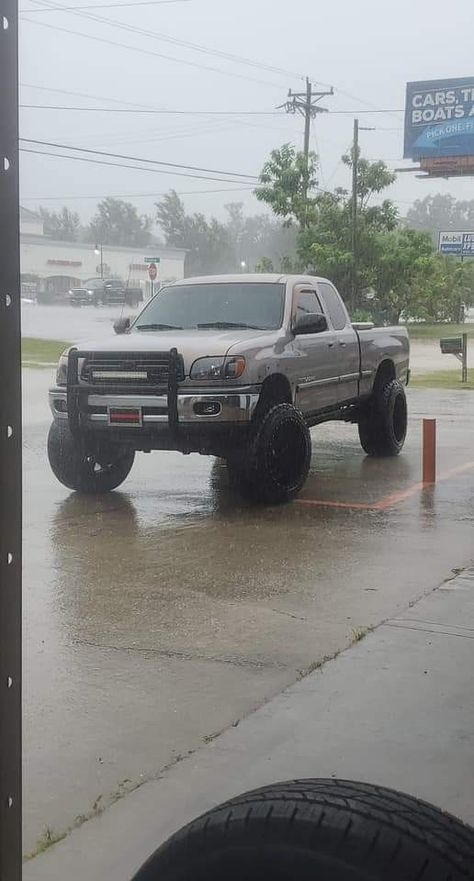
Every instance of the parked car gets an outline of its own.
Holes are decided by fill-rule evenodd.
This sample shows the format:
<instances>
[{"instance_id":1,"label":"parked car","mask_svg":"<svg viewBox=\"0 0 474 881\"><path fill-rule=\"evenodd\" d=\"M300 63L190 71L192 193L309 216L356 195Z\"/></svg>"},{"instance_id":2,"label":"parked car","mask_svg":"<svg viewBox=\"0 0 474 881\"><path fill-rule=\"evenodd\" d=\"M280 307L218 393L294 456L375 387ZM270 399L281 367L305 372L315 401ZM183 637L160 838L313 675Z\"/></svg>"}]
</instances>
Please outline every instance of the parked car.
<instances>
[{"instance_id":1,"label":"parked car","mask_svg":"<svg viewBox=\"0 0 474 881\"><path fill-rule=\"evenodd\" d=\"M66 487L83 492L106 492L120 485L131 469L136 451L167 450L215 455L226 460L232 477L246 496L270 503L289 500L300 490L308 474L311 452L310 427L329 420L357 423L362 447L369 456L396 456L403 447L407 425L407 411L404 387L409 377L409 341L405 327L377 328L370 324L351 324L345 305L332 283L324 278L277 275L240 275L192 278L163 287L132 322L128 319L116 322L116 331L124 334L120 339L87 344L67 350L60 359L55 387L49 391L53 418L47 450L53 472Z\"/></svg>"},{"instance_id":2,"label":"parked car","mask_svg":"<svg viewBox=\"0 0 474 881\"><path fill-rule=\"evenodd\" d=\"M83 286L69 290L69 300L72 306L92 305L97 307L103 305L120 305L125 304L135 309L143 300L143 293L141 288L129 287L119 279L113 278L105 279L97 278L93 278L86 281Z\"/></svg>"}]
</instances>

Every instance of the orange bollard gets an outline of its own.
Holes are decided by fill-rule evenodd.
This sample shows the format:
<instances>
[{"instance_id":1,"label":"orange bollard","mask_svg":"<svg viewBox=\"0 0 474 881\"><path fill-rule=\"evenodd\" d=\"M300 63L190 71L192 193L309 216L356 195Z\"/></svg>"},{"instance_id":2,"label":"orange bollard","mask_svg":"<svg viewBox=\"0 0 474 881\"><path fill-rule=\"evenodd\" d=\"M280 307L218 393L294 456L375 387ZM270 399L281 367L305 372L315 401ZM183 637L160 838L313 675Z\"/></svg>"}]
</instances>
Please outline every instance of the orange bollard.
<instances>
[{"instance_id":1,"label":"orange bollard","mask_svg":"<svg viewBox=\"0 0 474 881\"><path fill-rule=\"evenodd\" d=\"M428 485L436 484L436 419L423 419L423 484Z\"/></svg>"}]
</instances>

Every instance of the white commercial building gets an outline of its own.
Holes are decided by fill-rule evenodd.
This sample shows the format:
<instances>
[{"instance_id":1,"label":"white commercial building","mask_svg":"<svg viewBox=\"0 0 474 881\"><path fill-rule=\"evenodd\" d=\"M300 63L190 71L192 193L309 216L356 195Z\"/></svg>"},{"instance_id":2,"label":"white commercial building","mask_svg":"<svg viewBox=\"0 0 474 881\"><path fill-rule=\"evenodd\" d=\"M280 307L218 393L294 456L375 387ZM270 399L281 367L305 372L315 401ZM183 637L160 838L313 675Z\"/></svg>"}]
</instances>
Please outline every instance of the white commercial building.
<instances>
[{"instance_id":1,"label":"white commercial building","mask_svg":"<svg viewBox=\"0 0 474 881\"><path fill-rule=\"evenodd\" d=\"M24 290L46 291L58 294L64 293L72 287L79 287L85 280L102 275L119 277L131 287L142 287L145 297L152 293L148 272L149 265L145 258L158 258L157 266L158 276L155 285L177 280L184 276L185 250L161 245L149 245L142 248L104 245L96 250L94 244L79 242L56 241L44 234L41 216L21 207L20 214L20 242L22 283Z\"/></svg>"}]
</instances>

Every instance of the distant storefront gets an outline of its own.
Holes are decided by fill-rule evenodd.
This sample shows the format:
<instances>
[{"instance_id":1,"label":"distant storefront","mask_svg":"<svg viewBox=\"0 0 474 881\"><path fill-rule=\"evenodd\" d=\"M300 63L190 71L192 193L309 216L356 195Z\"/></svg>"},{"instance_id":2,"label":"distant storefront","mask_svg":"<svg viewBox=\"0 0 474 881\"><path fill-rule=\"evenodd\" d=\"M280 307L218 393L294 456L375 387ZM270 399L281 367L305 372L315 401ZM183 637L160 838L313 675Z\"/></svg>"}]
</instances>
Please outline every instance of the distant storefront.
<instances>
[{"instance_id":1,"label":"distant storefront","mask_svg":"<svg viewBox=\"0 0 474 881\"><path fill-rule=\"evenodd\" d=\"M154 257L159 257L157 282L165 283L177 280L184 276L185 250L158 245L151 245L141 249L102 245L102 259L95 251L94 245L87 243L56 241L44 235L41 217L33 212L21 208L20 239L22 295L33 297L35 292L42 291L60 295L67 292L70 288L79 286L88 279L101 275L119 277L131 287L141 287L145 297L151 295L151 283L148 275L147 250Z\"/></svg>"}]
</instances>

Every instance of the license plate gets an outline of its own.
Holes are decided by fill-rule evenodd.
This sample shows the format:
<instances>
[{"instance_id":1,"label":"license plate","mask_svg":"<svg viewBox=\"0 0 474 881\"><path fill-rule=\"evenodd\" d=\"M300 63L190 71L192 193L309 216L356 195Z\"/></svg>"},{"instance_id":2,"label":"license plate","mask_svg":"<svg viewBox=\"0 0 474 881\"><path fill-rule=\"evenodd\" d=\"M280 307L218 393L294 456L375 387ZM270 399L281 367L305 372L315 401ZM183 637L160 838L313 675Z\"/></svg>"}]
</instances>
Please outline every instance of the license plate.
<instances>
[{"instance_id":1,"label":"license plate","mask_svg":"<svg viewBox=\"0 0 474 881\"><path fill-rule=\"evenodd\" d=\"M108 410L108 420L110 425L133 426L142 426L142 415L141 408L124 408L110 407Z\"/></svg>"}]
</instances>

